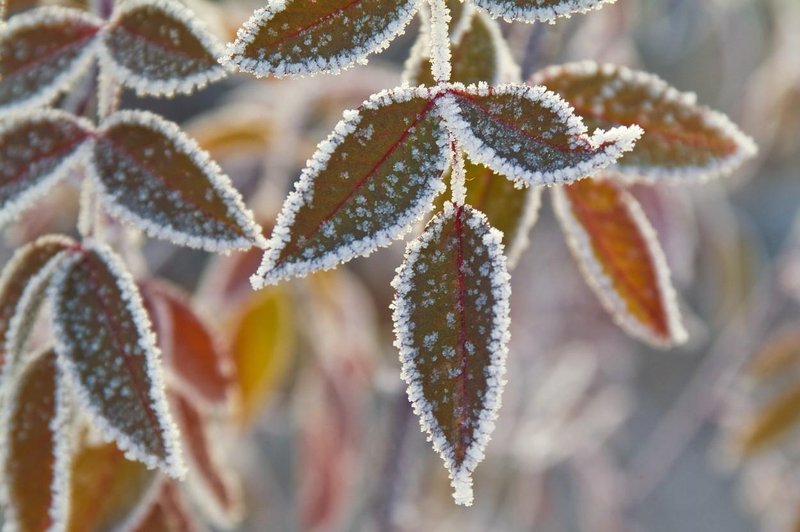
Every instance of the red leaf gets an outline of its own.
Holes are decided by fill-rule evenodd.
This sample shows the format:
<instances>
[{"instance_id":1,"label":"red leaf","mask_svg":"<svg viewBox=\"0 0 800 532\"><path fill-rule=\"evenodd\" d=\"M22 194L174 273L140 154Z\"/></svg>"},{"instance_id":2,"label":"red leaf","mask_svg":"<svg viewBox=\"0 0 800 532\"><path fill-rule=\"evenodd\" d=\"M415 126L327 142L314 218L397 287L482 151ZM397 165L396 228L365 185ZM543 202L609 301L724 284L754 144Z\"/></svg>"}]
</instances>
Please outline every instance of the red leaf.
<instances>
[{"instance_id":1,"label":"red leaf","mask_svg":"<svg viewBox=\"0 0 800 532\"><path fill-rule=\"evenodd\" d=\"M12 114L0 120L0 170L0 226L17 217L22 210L30 207L33 202L51 190L55 183L66 176L84 154L82 149L91 138L92 128L90 123L62 111L46 110L20 114Z\"/></svg>"},{"instance_id":2,"label":"red leaf","mask_svg":"<svg viewBox=\"0 0 800 532\"><path fill-rule=\"evenodd\" d=\"M554 204L572 251L588 281L606 308L615 318L619 325L632 335L656 346L667 347L685 341L685 332L680 323L675 296L666 262L653 230L637 202L627 191L610 181L600 180L585 180L566 187L554 189Z\"/></svg>"},{"instance_id":3,"label":"red leaf","mask_svg":"<svg viewBox=\"0 0 800 532\"><path fill-rule=\"evenodd\" d=\"M203 529L193 518L191 511L187 506L181 493L179 485L173 481L165 480L162 485L156 499L150 508L133 530L137 532L196 532Z\"/></svg>"},{"instance_id":4,"label":"red leaf","mask_svg":"<svg viewBox=\"0 0 800 532\"><path fill-rule=\"evenodd\" d=\"M223 350L207 326L192 308L188 295L173 286L161 281L150 281L139 284L145 305L154 323L159 345L162 351L164 363L172 370L179 381L181 389L192 396L218 405L225 404L229 398L233 381L233 363L228 352Z\"/></svg>"},{"instance_id":5,"label":"red leaf","mask_svg":"<svg viewBox=\"0 0 800 532\"><path fill-rule=\"evenodd\" d=\"M6 111L10 108L21 106L39 106L50 102L79 78L90 65L94 56L96 40L102 21L93 16L79 10L60 7L44 7L13 17L8 23L0 26L0 110Z\"/></svg>"},{"instance_id":6,"label":"red leaf","mask_svg":"<svg viewBox=\"0 0 800 532\"><path fill-rule=\"evenodd\" d=\"M33 532L57 529L64 524L68 499L69 465L71 441L68 424L69 408L67 391L59 380L55 352L49 351L38 356L25 367L4 377L8 386L3 404L2 441L0 447L2 454L2 499L4 510L5 527Z\"/></svg>"},{"instance_id":7,"label":"red leaf","mask_svg":"<svg viewBox=\"0 0 800 532\"><path fill-rule=\"evenodd\" d=\"M178 440L165 399L160 364L160 354L154 343L150 323L135 285L118 257L106 246L94 244L74 251L59 267L51 287L56 345L61 361L76 390L83 407L91 414L93 424L108 438L112 439L132 459L141 461L149 467L159 466L172 476L182 477L183 467Z\"/></svg>"},{"instance_id":8,"label":"red leaf","mask_svg":"<svg viewBox=\"0 0 800 532\"><path fill-rule=\"evenodd\" d=\"M468 505L472 503L472 472L483 457L483 452L492 431L503 388L508 335L509 278L502 252L501 234L489 226L484 215L468 206L456 206L446 203L443 211L432 220L418 239L409 244L404 262L392 284L397 292L393 305L396 340L403 366L402 378L408 383L408 395L421 424L450 472L456 503Z\"/></svg>"}]
</instances>

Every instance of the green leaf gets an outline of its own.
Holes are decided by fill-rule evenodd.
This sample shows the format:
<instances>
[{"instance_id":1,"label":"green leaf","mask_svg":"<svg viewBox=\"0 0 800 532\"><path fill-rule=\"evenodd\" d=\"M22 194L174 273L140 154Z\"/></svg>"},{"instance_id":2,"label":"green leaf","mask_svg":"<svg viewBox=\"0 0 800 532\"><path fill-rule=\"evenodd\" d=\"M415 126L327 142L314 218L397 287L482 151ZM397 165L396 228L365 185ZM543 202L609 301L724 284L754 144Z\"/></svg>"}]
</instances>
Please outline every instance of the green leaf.
<instances>
[{"instance_id":1,"label":"green leaf","mask_svg":"<svg viewBox=\"0 0 800 532\"><path fill-rule=\"evenodd\" d=\"M241 70L259 76L302 76L320 73L337 73L358 63L365 63L368 55L381 51L404 29L418 8L418 0L317 0L310 2L303 0L270 0L269 5L257 11L239 30L236 41L228 47L226 61L234 64Z\"/></svg>"},{"instance_id":2,"label":"green leaf","mask_svg":"<svg viewBox=\"0 0 800 532\"><path fill-rule=\"evenodd\" d=\"M638 124L645 132L632 151L619 160L613 169L631 177L654 181L665 179L679 180L712 178L730 173L756 153L755 144L724 115L696 103L696 95L689 93L681 93L654 75L608 64L601 65L591 62L579 62L548 68L532 76L530 83L545 86L565 98L583 118L589 129L614 127Z\"/></svg>"},{"instance_id":3,"label":"green leaf","mask_svg":"<svg viewBox=\"0 0 800 532\"><path fill-rule=\"evenodd\" d=\"M107 247L99 244L91 244L70 253L57 270L50 289L57 351L83 408L89 413L93 424L109 440L113 439L130 459L142 461L149 467L160 467L171 476L182 477L184 470L177 435L166 402L160 364L160 353L155 345L150 323L135 285L120 259Z\"/></svg>"},{"instance_id":4,"label":"green leaf","mask_svg":"<svg viewBox=\"0 0 800 532\"><path fill-rule=\"evenodd\" d=\"M481 460L492 431L504 384L505 360L507 350L510 285L499 232L490 227L484 215L468 206L456 206L446 203L443 211L430 222L422 235L408 246L405 259L392 284L397 291L393 304L396 341L403 367L402 376L408 385L408 395L423 428L450 472L456 503L468 505L472 503L472 472Z\"/></svg>"},{"instance_id":5,"label":"green leaf","mask_svg":"<svg viewBox=\"0 0 800 532\"><path fill-rule=\"evenodd\" d=\"M432 95L427 89L399 88L372 96L358 111L347 111L329 138L321 143L283 206L259 270L252 280L255 288L290 277L306 275L318 270L329 269L360 255L367 255L406 233L412 224L430 209L433 198L444 190L442 174L447 164L447 134L436 111Z\"/></svg>"}]
</instances>

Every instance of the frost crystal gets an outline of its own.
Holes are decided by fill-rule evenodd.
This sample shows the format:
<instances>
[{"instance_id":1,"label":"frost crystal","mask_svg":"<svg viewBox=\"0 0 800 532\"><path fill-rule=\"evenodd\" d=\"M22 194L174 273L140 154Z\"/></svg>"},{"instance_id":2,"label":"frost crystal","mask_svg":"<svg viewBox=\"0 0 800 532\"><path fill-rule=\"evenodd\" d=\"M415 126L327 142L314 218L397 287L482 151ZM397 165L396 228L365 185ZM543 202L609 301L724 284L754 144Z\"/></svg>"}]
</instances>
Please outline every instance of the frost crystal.
<instances>
[{"instance_id":1,"label":"frost crystal","mask_svg":"<svg viewBox=\"0 0 800 532\"><path fill-rule=\"evenodd\" d=\"M615 2L617 0L471 0L480 8L485 10L494 17L501 17L509 22L517 20L530 23L538 21L554 23L557 17L567 17L576 13L585 13Z\"/></svg>"},{"instance_id":2,"label":"frost crystal","mask_svg":"<svg viewBox=\"0 0 800 532\"><path fill-rule=\"evenodd\" d=\"M490 227L484 215L468 206L455 206L447 201L442 211L430 222L421 236L408 245L405 259L392 283L396 293L392 306L396 341L402 365L402 377L408 385L407 393L422 428L449 470L456 504L472 504L472 472L483 457L501 402L508 340L510 286L500 233Z\"/></svg>"}]
</instances>

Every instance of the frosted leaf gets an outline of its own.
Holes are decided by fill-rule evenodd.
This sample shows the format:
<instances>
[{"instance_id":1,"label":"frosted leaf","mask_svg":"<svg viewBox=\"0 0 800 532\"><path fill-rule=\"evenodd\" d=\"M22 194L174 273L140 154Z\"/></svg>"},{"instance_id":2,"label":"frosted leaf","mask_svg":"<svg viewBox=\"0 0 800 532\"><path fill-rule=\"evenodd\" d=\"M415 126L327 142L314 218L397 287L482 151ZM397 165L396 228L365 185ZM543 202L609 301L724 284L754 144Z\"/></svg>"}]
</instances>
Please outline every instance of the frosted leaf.
<instances>
[{"instance_id":1,"label":"frosted leaf","mask_svg":"<svg viewBox=\"0 0 800 532\"><path fill-rule=\"evenodd\" d=\"M553 23L559 17L568 17L576 13L585 13L615 2L617 0L471 0L475 5L485 10L494 17L501 17L507 21L540 22L548 22Z\"/></svg>"},{"instance_id":2,"label":"frosted leaf","mask_svg":"<svg viewBox=\"0 0 800 532\"><path fill-rule=\"evenodd\" d=\"M59 376L55 352L49 350L36 356L26 365L4 378L4 400L2 406L2 431L0 435L0 467L2 467L3 481L0 485L0 499L4 512L4 530L42 531L63 529L68 509L71 438L69 423L70 413L69 394Z\"/></svg>"},{"instance_id":3,"label":"frosted leaf","mask_svg":"<svg viewBox=\"0 0 800 532\"><path fill-rule=\"evenodd\" d=\"M68 89L88 69L95 55L98 34L102 21L93 16L78 10L59 7L44 7L15 16L6 24L0 24L0 113L16 107L48 104L60 93Z\"/></svg>"},{"instance_id":4,"label":"frosted leaf","mask_svg":"<svg viewBox=\"0 0 800 532\"><path fill-rule=\"evenodd\" d=\"M385 49L393 38L402 32L417 10L419 0L317 0L313 2L302 0L269 0L268 6L258 10L239 30L236 41L229 45L224 62L235 64L240 70L259 76L300 76L321 73L337 73L358 63L366 63L367 56Z\"/></svg>"},{"instance_id":5,"label":"frosted leaf","mask_svg":"<svg viewBox=\"0 0 800 532\"><path fill-rule=\"evenodd\" d=\"M468 206L457 207L448 202L441 213L430 222L421 236L408 245L405 259L392 283L397 292L392 306L397 346L402 364L402 377L408 385L408 396L424 430L450 472L456 504L472 504L472 472L484 456L484 450L492 433L505 381L505 361L508 339L510 286L500 233L489 225L484 215Z\"/></svg>"},{"instance_id":6,"label":"frosted leaf","mask_svg":"<svg viewBox=\"0 0 800 532\"><path fill-rule=\"evenodd\" d=\"M449 30L451 21L449 9L445 0L428 0L430 11L429 19L428 23L430 27L429 32L429 52L431 68L431 74L436 83L451 81L451 52L449 40L450 32Z\"/></svg>"},{"instance_id":7,"label":"frosted leaf","mask_svg":"<svg viewBox=\"0 0 800 532\"><path fill-rule=\"evenodd\" d=\"M90 174L95 180L106 204L114 215L142 229L150 236L171 241L176 244L213 251L249 248L254 245L264 245L261 231L228 178L200 147L174 124L152 113L140 111L121 111L113 115L102 124L94 147Z\"/></svg>"},{"instance_id":8,"label":"frosted leaf","mask_svg":"<svg viewBox=\"0 0 800 532\"><path fill-rule=\"evenodd\" d=\"M93 443L84 438L77 448L71 464L71 477L68 531L130 530L132 524L139 522L159 494L165 479L158 471L148 469L139 462L128 460L124 455L113 443L101 444Z\"/></svg>"},{"instance_id":9,"label":"frosted leaf","mask_svg":"<svg viewBox=\"0 0 800 532\"><path fill-rule=\"evenodd\" d=\"M59 360L77 392L82 407L88 411L94 423L107 440L114 440L130 459L140 461L149 467L159 467L172 476L181 477L184 471L177 433L169 412L164 394L159 351L155 345L150 323L133 280L118 257L103 244L91 244L84 248L74 250L56 271L50 290L53 303L53 319Z\"/></svg>"},{"instance_id":10,"label":"frosted leaf","mask_svg":"<svg viewBox=\"0 0 800 532\"><path fill-rule=\"evenodd\" d=\"M599 65L593 62L579 62L548 68L534 75L531 82L557 92L571 104L590 128L639 124L646 132L632 151L619 160L614 169L632 178L653 181L668 179L681 180L711 178L730 173L756 153L755 144L722 114L697 104L693 93L681 93L654 75L612 65Z\"/></svg>"},{"instance_id":11,"label":"frosted leaf","mask_svg":"<svg viewBox=\"0 0 800 532\"><path fill-rule=\"evenodd\" d=\"M187 488L190 494L194 496L203 514L216 525L229 530L240 520L242 512L242 496L238 479L234 478L222 463L218 452L219 437L211 434L220 427L209 427L210 419L195 407L189 398L178 393L171 393L170 400L179 428L187 459L188 471Z\"/></svg>"},{"instance_id":12,"label":"frosted leaf","mask_svg":"<svg viewBox=\"0 0 800 532\"><path fill-rule=\"evenodd\" d=\"M675 293L671 283L669 270L654 231L635 199L625 190L611 181L590 179L568 186L553 189L554 206L572 252L588 282L603 304L623 329L633 336L657 347L670 347L686 340L686 334L680 322Z\"/></svg>"},{"instance_id":13,"label":"frosted leaf","mask_svg":"<svg viewBox=\"0 0 800 532\"><path fill-rule=\"evenodd\" d=\"M430 209L433 198L445 189L441 176L447 164L448 137L434 108L433 93L423 88L400 88L374 95L356 111L346 111L344 117L327 140L321 142L283 206L260 267L251 280L255 288L287 278L334 267L355 257L367 255L406 233L412 224Z\"/></svg>"},{"instance_id":14,"label":"frosted leaf","mask_svg":"<svg viewBox=\"0 0 800 532\"><path fill-rule=\"evenodd\" d=\"M92 132L92 126L89 122L61 111L43 110L24 113L14 113L3 116L0 120L0 202L0 227L14 219L25 209L50 190L54 183L65 176L84 157Z\"/></svg>"},{"instance_id":15,"label":"frosted leaf","mask_svg":"<svg viewBox=\"0 0 800 532\"><path fill-rule=\"evenodd\" d=\"M23 299L27 299L26 293L28 284L56 255L75 244L70 238L57 235L47 235L18 249L13 256L5 266L0 277L0 369L6 364L6 345L11 323L15 315L19 314L18 310Z\"/></svg>"},{"instance_id":16,"label":"frosted leaf","mask_svg":"<svg viewBox=\"0 0 800 532\"><path fill-rule=\"evenodd\" d=\"M155 531L174 532L195 532L205 530L196 521L193 516L193 512L186 503L178 483L171 480L167 480L160 484L158 492L147 509L128 529L134 532L151 532Z\"/></svg>"},{"instance_id":17,"label":"frosted leaf","mask_svg":"<svg viewBox=\"0 0 800 532\"><path fill-rule=\"evenodd\" d=\"M465 87L455 83L437 102L448 125L472 161L482 164L511 179L526 185L565 183L584 178L610 165L625 152L631 150L642 132L637 126L617 127L606 131L598 130L590 137L581 120L560 97L540 86L532 87L510 84L491 87L484 83Z\"/></svg>"},{"instance_id":18,"label":"frosted leaf","mask_svg":"<svg viewBox=\"0 0 800 532\"><path fill-rule=\"evenodd\" d=\"M226 75L226 70L216 61L223 53L223 47L192 13L180 3L170 0L127 0L116 9L103 35L101 56L110 67L109 71L124 85L133 89L140 95L171 95L175 93L188 93L209 83L220 79Z\"/></svg>"},{"instance_id":19,"label":"frosted leaf","mask_svg":"<svg viewBox=\"0 0 800 532\"><path fill-rule=\"evenodd\" d=\"M166 282L151 280L139 284L146 309L151 318L163 356L164 364L171 369L177 381L176 385L194 398L215 405L225 405L229 399L233 382L233 363L228 352L222 348L207 325L193 310L188 295Z\"/></svg>"},{"instance_id":20,"label":"frosted leaf","mask_svg":"<svg viewBox=\"0 0 800 532\"><path fill-rule=\"evenodd\" d=\"M484 214L492 227L503 233L503 241L509 270L513 269L529 242L528 237L530 231L537 219L541 201L542 187L517 188L515 184L482 165L476 165L467 160L466 165L466 203ZM448 191L437 199L440 209L443 204L443 198L449 197Z\"/></svg>"}]
</instances>

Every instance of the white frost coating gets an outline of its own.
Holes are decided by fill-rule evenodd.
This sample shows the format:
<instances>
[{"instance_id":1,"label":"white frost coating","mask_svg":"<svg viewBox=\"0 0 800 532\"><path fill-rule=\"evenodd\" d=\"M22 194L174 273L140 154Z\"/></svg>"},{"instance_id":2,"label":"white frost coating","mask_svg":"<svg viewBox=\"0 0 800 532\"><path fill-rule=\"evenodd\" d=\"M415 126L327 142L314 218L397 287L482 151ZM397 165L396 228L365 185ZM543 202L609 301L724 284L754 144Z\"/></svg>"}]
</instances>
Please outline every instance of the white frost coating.
<instances>
[{"instance_id":1,"label":"white frost coating","mask_svg":"<svg viewBox=\"0 0 800 532\"><path fill-rule=\"evenodd\" d=\"M503 36L499 24L485 13L479 11L474 15L481 20L490 33L495 53L495 58L497 66L497 79L493 82L514 83L521 83L521 68L516 62L507 41Z\"/></svg>"},{"instance_id":2,"label":"white frost coating","mask_svg":"<svg viewBox=\"0 0 800 532\"><path fill-rule=\"evenodd\" d=\"M300 2L305 0L268 0L268 5L255 11L249 20L237 31L237 39L228 45L224 56L219 59L223 65L233 65L241 71L250 73L260 78L270 75L278 78L287 77L303 77L322 73L337 74L352 67L356 64L367 64L367 56L384 51L393 39L402 33L424 0L403 0L402 6L398 0L396 8L397 16L382 32L375 33L363 44L327 57L322 56L308 57L302 62L291 62L283 59L273 65L269 61L255 59L244 55L247 47L276 14L282 12L293 2ZM358 25L358 21L348 21L351 28Z\"/></svg>"},{"instance_id":3,"label":"white frost coating","mask_svg":"<svg viewBox=\"0 0 800 532\"><path fill-rule=\"evenodd\" d=\"M510 336L509 330L510 316L509 300L511 291L502 242L502 233L491 227L483 214L468 206L464 208L467 216L466 224L473 228L486 227L488 231L483 238L491 260L490 281L495 303L491 310L493 317L493 326L488 343L490 354L490 365L486 367L487 385L479 420L474 429L473 438L465 454L466 458L458 468L455 464L454 452L433 414L433 407L424 395L422 381L426 377L420 374L415 359L419 354L419 348L414 343L409 296L415 289L411 281L419 255L438 238L446 223L451 220L457 208L450 202L446 202L441 212L431 220L422 235L408 244L404 260L392 282L392 287L397 291L392 303L394 330L396 337L394 344L398 349L402 368L401 376L407 384L407 394L420 423L421 430L426 433L434 449L440 456L449 472L456 504L469 506L473 503L472 473L484 457L485 448L495 427L494 422L501 404L501 397L505 382L507 347Z\"/></svg>"},{"instance_id":4,"label":"white frost coating","mask_svg":"<svg viewBox=\"0 0 800 532\"><path fill-rule=\"evenodd\" d=\"M528 187L526 194L526 199L522 217L518 225L517 231L514 240L510 242L506 248L506 254L509 271L515 268L522 254L529 247L529 235L530 231L537 221L541 204L541 200L543 187Z\"/></svg>"},{"instance_id":5,"label":"white frost coating","mask_svg":"<svg viewBox=\"0 0 800 532\"><path fill-rule=\"evenodd\" d=\"M125 0L114 11L114 15L103 30L102 44L98 53L104 70L125 86L135 90L139 96L172 96L176 94L188 94L197 89L202 89L208 84L224 78L228 73L227 68L219 64L214 64L206 71L194 73L188 76L179 75L171 79L154 79L132 70L116 61L106 43L109 34L122 18L142 8L152 8L160 11L168 17L178 21L195 36L212 58L219 58L224 52L223 46L208 30L203 22L181 3L170 0Z\"/></svg>"},{"instance_id":6,"label":"white frost coating","mask_svg":"<svg viewBox=\"0 0 800 532\"><path fill-rule=\"evenodd\" d=\"M466 32L470 28L472 19L476 15L476 10L471 3L462 3L461 17L450 25L450 40L453 45L458 45Z\"/></svg>"},{"instance_id":7,"label":"white frost coating","mask_svg":"<svg viewBox=\"0 0 800 532\"><path fill-rule=\"evenodd\" d=\"M584 13L599 9L605 5L613 3L617 0L563 0L559 1L547 0L528 0L527 5L519 6L515 0L472 0L479 8L486 11L493 17L497 18L501 17L508 22L519 21L529 23L538 22L545 22L554 23L558 17L568 17L576 13Z\"/></svg>"},{"instance_id":8,"label":"white frost coating","mask_svg":"<svg viewBox=\"0 0 800 532\"><path fill-rule=\"evenodd\" d=\"M277 260L290 239L290 231L297 213L315 193L314 180L324 170L331 155L357 127L362 118L358 110L344 111L344 117L337 125L327 139L319 143L316 151L304 169L292 192L288 195L278 216L261 264L250 280L255 290L291 277L303 277L315 271L331 269L358 256L367 256L379 248L389 246L392 241L402 237L412 229L414 223L422 219L433 207L432 200L446 189L442 179L431 180L429 189L416 205L394 220L393 224L385 226L371 237L346 243L335 251L315 259L284 264L276 269ZM385 90L372 96L362 104L361 109L373 110L394 103L407 101L413 98L435 98L440 92L436 89L400 87L390 90ZM438 140L442 160L435 162L443 173L448 161L449 140L445 134Z\"/></svg>"},{"instance_id":9,"label":"white frost coating","mask_svg":"<svg viewBox=\"0 0 800 532\"><path fill-rule=\"evenodd\" d=\"M465 162L463 153L455 138L451 136L451 166L452 170L450 178L451 180L452 202L456 205L462 205L466 203L467 190L466 187L466 177Z\"/></svg>"},{"instance_id":10,"label":"white frost coating","mask_svg":"<svg viewBox=\"0 0 800 532\"><path fill-rule=\"evenodd\" d=\"M559 96L543 87L512 84L503 84L491 87L482 81L479 85L465 86L459 83L449 84L449 91L437 100L437 104L450 130L458 139L472 161L486 166L510 179L529 185L549 185L570 182L588 177L615 162L623 153L631 150L643 132L638 126L616 127L605 131L597 129L590 137L581 118L573 113L572 107ZM522 166L499 155L494 148L477 137L471 125L463 118L458 99L464 97L457 94L479 97L486 97L490 95L512 95L532 101L555 113L566 134L583 141L595 150L607 142L606 147L587 159L573 166L559 168L554 171L543 171Z\"/></svg>"},{"instance_id":11,"label":"white frost coating","mask_svg":"<svg viewBox=\"0 0 800 532\"><path fill-rule=\"evenodd\" d=\"M58 95L67 90L86 72L94 60L99 47L99 40L97 34L84 46L82 51L49 83L28 94L24 97L5 104L0 104L0 114L19 109L46 105L52 102ZM103 21L91 14L75 9L57 6L49 6L34 9L14 16L5 24L0 24L0 42L15 40L15 33L35 27L40 27L42 31L47 31L46 25L66 23L77 23L94 26L99 29L102 25Z\"/></svg>"},{"instance_id":12,"label":"white frost coating","mask_svg":"<svg viewBox=\"0 0 800 532\"><path fill-rule=\"evenodd\" d=\"M53 187L55 183L63 179L77 166L86 160L92 144L92 139L88 137L83 143L77 145L72 153L68 156L47 175L39 180L35 185L27 188L15 198L0 207L0 228L15 220L36 201L44 196ZM0 120L0 145L3 141L3 137L22 125L40 122L63 121L76 125L88 133L94 132L94 127L88 120L73 115L64 111L52 109L38 109L27 111L20 111L4 114ZM0 177L5 173L0 167Z\"/></svg>"},{"instance_id":13,"label":"white frost coating","mask_svg":"<svg viewBox=\"0 0 800 532\"><path fill-rule=\"evenodd\" d=\"M99 137L119 124L139 125L171 140L181 152L189 156L193 163L202 171L211 187L223 200L227 206L229 216L248 236L231 240L215 239L178 230L168 225L158 223L154 220L145 218L118 202L114 194L108 190L100 177L97 167L92 156L87 172L93 180L106 206L112 215L143 230L152 237L170 241L177 245L198 248L213 252L224 252L234 249L248 249L255 245L262 248L267 244L259 225L255 222L253 214L245 205L240 194L233 186L229 178L201 147L175 124L166 120L155 114L144 111L118 111L102 123L98 133Z\"/></svg>"},{"instance_id":14,"label":"white frost coating","mask_svg":"<svg viewBox=\"0 0 800 532\"><path fill-rule=\"evenodd\" d=\"M452 70L449 31L451 18L449 9L444 0L428 0L431 10L429 23L430 27L429 34L429 54L431 58L431 65L433 78L438 83L449 82Z\"/></svg>"},{"instance_id":15,"label":"white frost coating","mask_svg":"<svg viewBox=\"0 0 800 532\"><path fill-rule=\"evenodd\" d=\"M115 531L124 532L132 532L141 530L144 519L148 517L155 504L157 503L165 484L169 480L162 474L157 474L148 487L145 492L136 504L114 529Z\"/></svg>"},{"instance_id":16,"label":"white frost coating","mask_svg":"<svg viewBox=\"0 0 800 532\"><path fill-rule=\"evenodd\" d=\"M571 250L588 283L617 324L632 336L656 347L666 349L684 343L687 338L687 334L681 322L676 295L670 279L670 271L653 227L634 198L626 191L622 191L621 196L625 207L647 244L647 251L655 270L660 298L664 306L669 335L666 339L658 336L628 311L626 303L614 289L612 280L605 273L593 250L590 236L573 214L570 200L561 187L554 187L552 191L554 208Z\"/></svg>"},{"instance_id":17,"label":"white frost coating","mask_svg":"<svg viewBox=\"0 0 800 532\"><path fill-rule=\"evenodd\" d=\"M649 182L694 180L703 181L728 175L757 154L758 149L753 139L745 134L724 114L698 104L695 93L681 92L654 74L611 64L599 64L593 61L581 61L548 67L534 74L528 83L539 85L547 85L548 81L566 76L583 77L591 77L600 74L614 77L594 101L585 102L589 106L603 106L606 99L613 98L615 92L627 85L646 91L654 102L662 102L674 104L679 108L699 114L705 126L717 131L722 137L732 140L738 148L734 154L723 158L713 160L703 166L683 166L670 167L622 165L618 164L613 167L614 171L619 173L628 180ZM664 121L674 120L673 116L653 116L653 120ZM647 136L648 125L644 122L642 126Z\"/></svg>"},{"instance_id":18,"label":"white frost coating","mask_svg":"<svg viewBox=\"0 0 800 532\"><path fill-rule=\"evenodd\" d=\"M85 253L92 253L104 263L116 280L122 298L134 318L133 324L136 329L139 340L138 346L144 351L149 390L150 407L156 416L160 427L166 455L163 459L140 447L120 429L105 418L101 410L92 400L88 391L84 386L74 361L68 355L72 341L68 338L59 319L52 320L59 367L68 379L82 409L88 413L92 422L106 442L114 442L128 459L139 461L150 469L159 468L171 477L182 480L187 472L181 450L179 435L167 403L161 366L161 353L157 346L150 321L145 310L135 282L120 258L105 244L87 240L82 250L63 260L54 274L48 293L53 309L61 307L62 286L75 265Z\"/></svg>"},{"instance_id":19,"label":"white frost coating","mask_svg":"<svg viewBox=\"0 0 800 532\"><path fill-rule=\"evenodd\" d=\"M48 513L51 520L46 530L53 532L65 531L68 523L70 500L71 461L73 450L72 440L70 433L72 414L71 395L65 381L61 376L56 368L55 411L49 426L53 432L53 479L50 487L51 497ZM0 425L3 429L0 433L0 467L4 468L9 456L9 448L8 435L14 431L13 416L18 404L17 394L26 372L38 361L49 352L50 347L31 356L27 357L24 364L13 367L11 371L5 371L0 386ZM12 500L7 477L0 484L0 504L3 509L3 532L16 532L21 530L15 506Z\"/></svg>"}]
</instances>

